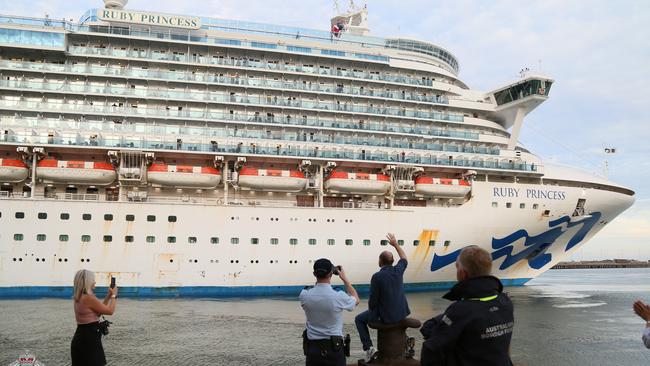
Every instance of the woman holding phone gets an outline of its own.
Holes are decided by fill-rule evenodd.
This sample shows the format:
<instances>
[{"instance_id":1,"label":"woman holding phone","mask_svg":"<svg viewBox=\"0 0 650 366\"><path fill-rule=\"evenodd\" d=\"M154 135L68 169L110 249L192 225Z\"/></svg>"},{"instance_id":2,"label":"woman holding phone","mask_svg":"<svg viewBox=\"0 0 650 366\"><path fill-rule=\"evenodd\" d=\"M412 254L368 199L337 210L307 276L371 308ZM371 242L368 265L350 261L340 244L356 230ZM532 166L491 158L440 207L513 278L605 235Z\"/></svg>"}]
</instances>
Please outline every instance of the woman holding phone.
<instances>
[{"instance_id":1,"label":"woman holding phone","mask_svg":"<svg viewBox=\"0 0 650 366\"><path fill-rule=\"evenodd\" d=\"M104 351L101 342L101 335L99 325L99 315L111 315L115 312L117 293L117 287L111 285L104 300L100 301L94 294L95 282L95 276L93 272L88 270L82 269L77 272L74 279L74 311L77 324L77 328L71 343L71 350L72 366L101 366L106 365L106 361Z\"/></svg>"}]
</instances>

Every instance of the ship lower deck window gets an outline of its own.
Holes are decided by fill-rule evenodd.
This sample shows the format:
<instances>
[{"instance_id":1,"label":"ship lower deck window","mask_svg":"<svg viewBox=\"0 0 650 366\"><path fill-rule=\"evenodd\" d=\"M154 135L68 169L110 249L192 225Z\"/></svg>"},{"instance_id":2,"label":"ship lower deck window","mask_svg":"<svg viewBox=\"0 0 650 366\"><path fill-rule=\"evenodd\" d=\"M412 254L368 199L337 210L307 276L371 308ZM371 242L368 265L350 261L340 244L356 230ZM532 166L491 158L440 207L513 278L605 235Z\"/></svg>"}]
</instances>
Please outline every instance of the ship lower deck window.
<instances>
[{"instance_id":1,"label":"ship lower deck window","mask_svg":"<svg viewBox=\"0 0 650 366\"><path fill-rule=\"evenodd\" d=\"M435 246L435 240L430 240L429 242L429 246Z\"/></svg>"},{"instance_id":2,"label":"ship lower deck window","mask_svg":"<svg viewBox=\"0 0 650 366\"><path fill-rule=\"evenodd\" d=\"M345 245L349 246L353 245L353 239L346 239L345 241Z\"/></svg>"},{"instance_id":3,"label":"ship lower deck window","mask_svg":"<svg viewBox=\"0 0 650 366\"><path fill-rule=\"evenodd\" d=\"M544 210L543 215L544 216L546 217L550 216L550 210Z\"/></svg>"},{"instance_id":4,"label":"ship lower deck window","mask_svg":"<svg viewBox=\"0 0 650 366\"><path fill-rule=\"evenodd\" d=\"M129 215L126 215L126 221L129 222L133 222L135 220L135 216L131 214L127 214Z\"/></svg>"},{"instance_id":5,"label":"ship lower deck window","mask_svg":"<svg viewBox=\"0 0 650 366\"><path fill-rule=\"evenodd\" d=\"M536 203L534 204L533 204L532 208L534 209L538 209L539 207L540 206Z\"/></svg>"},{"instance_id":6,"label":"ship lower deck window","mask_svg":"<svg viewBox=\"0 0 650 366\"><path fill-rule=\"evenodd\" d=\"M23 219L25 216L24 212L16 212L15 214L15 218L18 219Z\"/></svg>"},{"instance_id":7,"label":"ship lower deck window","mask_svg":"<svg viewBox=\"0 0 650 366\"><path fill-rule=\"evenodd\" d=\"M217 237L211 237L210 239L210 243L213 244L219 244L219 238Z\"/></svg>"},{"instance_id":8,"label":"ship lower deck window","mask_svg":"<svg viewBox=\"0 0 650 366\"><path fill-rule=\"evenodd\" d=\"M257 238L251 238L251 243L252 245L256 245L259 244L259 239Z\"/></svg>"},{"instance_id":9,"label":"ship lower deck window","mask_svg":"<svg viewBox=\"0 0 650 366\"><path fill-rule=\"evenodd\" d=\"M312 238L313 239L309 239L308 242L309 245L315 245L317 244L317 240Z\"/></svg>"},{"instance_id":10,"label":"ship lower deck window","mask_svg":"<svg viewBox=\"0 0 650 366\"><path fill-rule=\"evenodd\" d=\"M134 236L128 235L129 236L125 236L125 241L126 243L130 243L134 242Z\"/></svg>"},{"instance_id":11,"label":"ship lower deck window","mask_svg":"<svg viewBox=\"0 0 650 366\"><path fill-rule=\"evenodd\" d=\"M498 202L492 202L492 205L490 205L494 208L497 208L498 206Z\"/></svg>"},{"instance_id":12,"label":"ship lower deck window","mask_svg":"<svg viewBox=\"0 0 650 366\"><path fill-rule=\"evenodd\" d=\"M413 246L418 246L419 244L419 240L414 240L413 242Z\"/></svg>"},{"instance_id":13,"label":"ship lower deck window","mask_svg":"<svg viewBox=\"0 0 650 366\"><path fill-rule=\"evenodd\" d=\"M82 220L87 221L91 220L92 216L91 214L83 214L82 216Z\"/></svg>"},{"instance_id":14,"label":"ship lower deck window","mask_svg":"<svg viewBox=\"0 0 650 366\"><path fill-rule=\"evenodd\" d=\"M91 236L89 235L82 235L81 237L81 241L85 243L90 242L91 240Z\"/></svg>"},{"instance_id":15,"label":"ship lower deck window","mask_svg":"<svg viewBox=\"0 0 650 366\"><path fill-rule=\"evenodd\" d=\"M289 240L289 244L292 245L297 245L298 243L298 239L296 238L292 238Z\"/></svg>"},{"instance_id":16,"label":"ship lower deck window","mask_svg":"<svg viewBox=\"0 0 650 366\"><path fill-rule=\"evenodd\" d=\"M277 238L271 238L270 240L270 244L273 245L277 245L279 243L279 239Z\"/></svg>"},{"instance_id":17,"label":"ship lower deck window","mask_svg":"<svg viewBox=\"0 0 650 366\"><path fill-rule=\"evenodd\" d=\"M147 218L147 222L155 222L156 220L156 216L152 215L148 215Z\"/></svg>"},{"instance_id":18,"label":"ship lower deck window","mask_svg":"<svg viewBox=\"0 0 650 366\"><path fill-rule=\"evenodd\" d=\"M62 242L67 242L69 240L69 236L64 234L60 234L62 235L59 235L59 241Z\"/></svg>"},{"instance_id":19,"label":"ship lower deck window","mask_svg":"<svg viewBox=\"0 0 650 366\"><path fill-rule=\"evenodd\" d=\"M24 235L22 234L14 234L13 239L14 237L14 241L22 241L24 239Z\"/></svg>"},{"instance_id":20,"label":"ship lower deck window","mask_svg":"<svg viewBox=\"0 0 650 366\"><path fill-rule=\"evenodd\" d=\"M445 240L447 241L444 241L444 246L447 247L450 245L450 241L449 240Z\"/></svg>"},{"instance_id":21,"label":"ship lower deck window","mask_svg":"<svg viewBox=\"0 0 650 366\"><path fill-rule=\"evenodd\" d=\"M380 245L384 246L388 245L388 240L384 240L386 239L380 241Z\"/></svg>"},{"instance_id":22,"label":"ship lower deck window","mask_svg":"<svg viewBox=\"0 0 650 366\"><path fill-rule=\"evenodd\" d=\"M525 209L525 203L520 203L520 209Z\"/></svg>"},{"instance_id":23,"label":"ship lower deck window","mask_svg":"<svg viewBox=\"0 0 650 366\"><path fill-rule=\"evenodd\" d=\"M112 236L110 235L104 235L103 237L103 241L106 242L112 242Z\"/></svg>"},{"instance_id":24,"label":"ship lower deck window","mask_svg":"<svg viewBox=\"0 0 650 366\"><path fill-rule=\"evenodd\" d=\"M112 221L113 219L113 215L111 214L105 214L104 216L104 220L107 221Z\"/></svg>"},{"instance_id":25,"label":"ship lower deck window","mask_svg":"<svg viewBox=\"0 0 650 366\"><path fill-rule=\"evenodd\" d=\"M371 240L367 239L364 239L363 241L363 245L366 246L370 246L371 244Z\"/></svg>"},{"instance_id":26,"label":"ship lower deck window","mask_svg":"<svg viewBox=\"0 0 650 366\"><path fill-rule=\"evenodd\" d=\"M147 236L146 238L146 242L149 243L155 243L155 236Z\"/></svg>"},{"instance_id":27,"label":"ship lower deck window","mask_svg":"<svg viewBox=\"0 0 650 366\"><path fill-rule=\"evenodd\" d=\"M335 239L328 239L327 242L328 245L335 245Z\"/></svg>"},{"instance_id":28,"label":"ship lower deck window","mask_svg":"<svg viewBox=\"0 0 650 366\"><path fill-rule=\"evenodd\" d=\"M511 202L507 202L506 204L506 208L511 208L512 207L512 203Z\"/></svg>"},{"instance_id":29,"label":"ship lower deck window","mask_svg":"<svg viewBox=\"0 0 650 366\"><path fill-rule=\"evenodd\" d=\"M43 212L39 212L37 216L38 218L39 219L43 219L41 220L47 219L47 213Z\"/></svg>"},{"instance_id":30,"label":"ship lower deck window","mask_svg":"<svg viewBox=\"0 0 650 366\"><path fill-rule=\"evenodd\" d=\"M46 234L37 234L37 241L45 241L46 239Z\"/></svg>"},{"instance_id":31,"label":"ship lower deck window","mask_svg":"<svg viewBox=\"0 0 650 366\"><path fill-rule=\"evenodd\" d=\"M235 237L232 237L230 240L231 244L239 244L239 238Z\"/></svg>"},{"instance_id":32,"label":"ship lower deck window","mask_svg":"<svg viewBox=\"0 0 650 366\"><path fill-rule=\"evenodd\" d=\"M167 243L176 243L176 237L174 236L168 236L167 239Z\"/></svg>"},{"instance_id":33,"label":"ship lower deck window","mask_svg":"<svg viewBox=\"0 0 650 366\"><path fill-rule=\"evenodd\" d=\"M60 215L60 219L63 220L69 220L70 216L69 213L61 213Z\"/></svg>"},{"instance_id":34,"label":"ship lower deck window","mask_svg":"<svg viewBox=\"0 0 650 366\"><path fill-rule=\"evenodd\" d=\"M188 244L193 244L197 243L197 238L195 237L188 237L187 242L188 240Z\"/></svg>"},{"instance_id":35,"label":"ship lower deck window","mask_svg":"<svg viewBox=\"0 0 650 366\"><path fill-rule=\"evenodd\" d=\"M403 246L404 244L404 240L398 240L398 245Z\"/></svg>"},{"instance_id":36,"label":"ship lower deck window","mask_svg":"<svg viewBox=\"0 0 650 366\"><path fill-rule=\"evenodd\" d=\"M168 222L177 222L177 217L175 216L168 216Z\"/></svg>"}]
</instances>

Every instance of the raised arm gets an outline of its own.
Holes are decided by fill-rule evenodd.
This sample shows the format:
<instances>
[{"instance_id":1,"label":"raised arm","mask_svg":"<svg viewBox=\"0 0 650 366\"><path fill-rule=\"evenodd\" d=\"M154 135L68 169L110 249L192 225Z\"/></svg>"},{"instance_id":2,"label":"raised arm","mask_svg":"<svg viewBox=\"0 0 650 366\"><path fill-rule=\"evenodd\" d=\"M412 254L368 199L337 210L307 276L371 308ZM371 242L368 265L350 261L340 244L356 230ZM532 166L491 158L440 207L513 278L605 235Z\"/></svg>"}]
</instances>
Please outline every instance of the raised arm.
<instances>
[{"instance_id":1,"label":"raised arm","mask_svg":"<svg viewBox=\"0 0 650 366\"><path fill-rule=\"evenodd\" d=\"M360 299L356 290L352 285L348 279L342 267L338 270L339 276L344 284L346 293L351 296L355 298L355 306L359 304L360 303Z\"/></svg>"},{"instance_id":2,"label":"raised arm","mask_svg":"<svg viewBox=\"0 0 650 366\"><path fill-rule=\"evenodd\" d=\"M407 258L405 253L403 249L399 245L397 240L394 234L392 233L388 233L387 236L386 236L388 240L390 245L394 247L397 252L400 259L402 259L406 260Z\"/></svg>"},{"instance_id":3,"label":"raised arm","mask_svg":"<svg viewBox=\"0 0 650 366\"><path fill-rule=\"evenodd\" d=\"M107 298L108 303L104 303L99 301L96 296L92 295L85 296L81 300L86 302L87 306L97 314L108 315L113 315L116 307L117 288L109 288L109 290L105 300L105 302Z\"/></svg>"}]
</instances>

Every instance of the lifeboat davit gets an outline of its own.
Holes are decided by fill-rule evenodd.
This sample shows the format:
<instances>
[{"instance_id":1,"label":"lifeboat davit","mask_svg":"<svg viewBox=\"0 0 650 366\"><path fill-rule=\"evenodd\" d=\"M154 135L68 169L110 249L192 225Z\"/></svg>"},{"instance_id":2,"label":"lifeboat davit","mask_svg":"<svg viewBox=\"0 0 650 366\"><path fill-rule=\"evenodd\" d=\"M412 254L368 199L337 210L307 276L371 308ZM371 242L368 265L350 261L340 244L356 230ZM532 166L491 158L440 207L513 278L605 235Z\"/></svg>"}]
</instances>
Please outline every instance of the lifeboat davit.
<instances>
[{"instance_id":1,"label":"lifeboat davit","mask_svg":"<svg viewBox=\"0 0 650 366\"><path fill-rule=\"evenodd\" d=\"M305 189L307 180L303 172L296 170L264 169L249 167L242 167L239 173L239 186L253 190L273 191L294 192L298 192Z\"/></svg>"},{"instance_id":2,"label":"lifeboat davit","mask_svg":"<svg viewBox=\"0 0 650 366\"><path fill-rule=\"evenodd\" d=\"M188 188L198 188L213 189L217 187L221 181L221 172L214 167L204 166L170 165L159 163L153 163L148 169L147 176L148 182L164 186L168 186Z\"/></svg>"},{"instance_id":3,"label":"lifeboat davit","mask_svg":"<svg viewBox=\"0 0 650 366\"><path fill-rule=\"evenodd\" d=\"M4 159L0 158L0 182L5 183L16 183L24 181L28 176L29 169L21 160L13 159Z\"/></svg>"},{"instance_id":4,"label":"lifeboat davit","mask_svg":"<svg viewBox=\"0 0 650 366\"><path fill-rule=\"evenodd\" d=\"M43 159L37 165L36 174L38 178L46 182L70 184L80 184L107 185L115 181L117 174L113 166L109 163L103 162L81 161L64 161L52 159Z\"/></svg>"},{"instance_id":5,"label":"lifeboat davit","mask_svg":"<svg viewBox=\"0 0 650 366\"><path fill-rule=\"evenodd\" d=\"M426 196L430 196L450 198L458 198L463 197L469 193L471 189L471 185L468 181L460 179L434 178L432 177L423 176L415 178L415 193Z\"/></svg>"},{"instance_id":6,"label":"lifeboat davit","mask_svg":"<svg viewBox=\"0 0 650 366\"><path fill-rule=\"evenodd\" d=\"M331 191L344 193L357 194L363 194L382 195L387 193L390 187L390 179L388 175L382 174L357 173L349 172L343 172L333 171L326 180L324 184L324 188Z\"/></svg>"}]
</instances>

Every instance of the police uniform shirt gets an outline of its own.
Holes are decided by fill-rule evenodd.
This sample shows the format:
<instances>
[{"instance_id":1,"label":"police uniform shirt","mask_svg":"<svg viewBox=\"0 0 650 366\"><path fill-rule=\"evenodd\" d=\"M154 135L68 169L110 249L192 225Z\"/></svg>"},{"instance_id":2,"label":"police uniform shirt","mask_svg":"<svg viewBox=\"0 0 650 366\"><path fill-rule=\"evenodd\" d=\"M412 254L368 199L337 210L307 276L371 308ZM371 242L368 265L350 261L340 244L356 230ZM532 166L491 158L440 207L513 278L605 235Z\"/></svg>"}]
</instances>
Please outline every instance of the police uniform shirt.
<instances>
[{"instance_id":1,"label":"police uniform shirt","mask_svg":"<svg viewBox=\"0 0 650 366\"><path fill-rule=\"evenodd\" d=\"M342 291L335 291L330 284L317 283L314 287L302 290L299 296L299 299L306 316L306 322L307 336L309 340L328 339L332 336L343 336L343 327L342 310L353 311L357 303L355 298Z\"/></svg>"}]
</instances>

